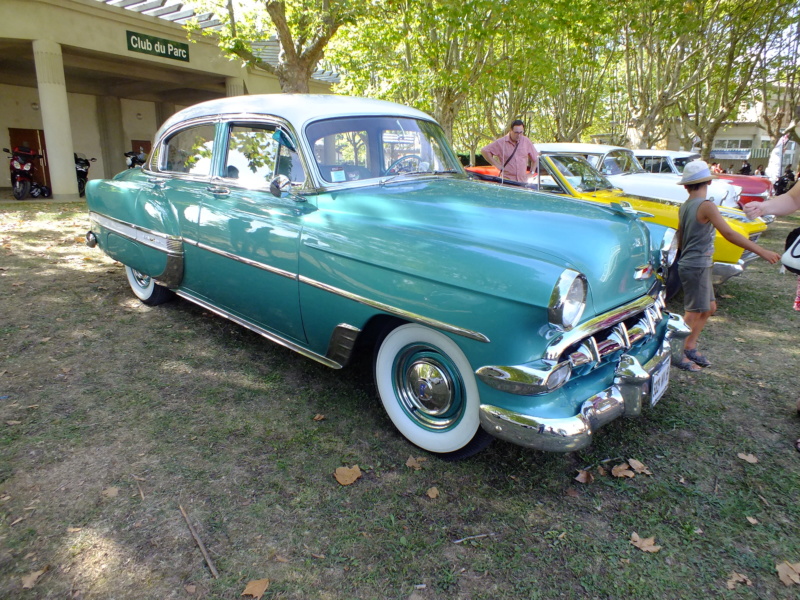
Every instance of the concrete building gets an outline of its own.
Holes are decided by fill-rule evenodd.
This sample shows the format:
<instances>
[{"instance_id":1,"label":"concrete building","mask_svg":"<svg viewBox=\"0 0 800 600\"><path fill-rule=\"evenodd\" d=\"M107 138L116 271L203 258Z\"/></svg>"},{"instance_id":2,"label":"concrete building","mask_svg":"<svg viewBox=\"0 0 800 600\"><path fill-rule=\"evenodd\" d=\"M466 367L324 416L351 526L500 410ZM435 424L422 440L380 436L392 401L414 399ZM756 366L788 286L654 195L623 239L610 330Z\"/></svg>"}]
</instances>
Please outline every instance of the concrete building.
<instances>
[{"instance_id":1,"label":"concrete building","mask_svg":"<svg viewBox=\"0 0 800 600\"><path fill-rule=\"evenodd\" d=\"M78 196L73 152L97 158L90 169L89 178L109 177L125 168L124 152L141 148L147 152L158 126L178 109L209 99L245 94L280 93L277 78L224 57L213 38L194 35L190 41L182 24L194 17L204 29L219 24L212 14L199 15L173 0L0 0L0 148L12 148L26 143L46 156L37 167L37 179L52 188L54 197L64 200ZM319 71L311 81L311 92L327 93L336 76Z\"/></svg>"}]
</instances>

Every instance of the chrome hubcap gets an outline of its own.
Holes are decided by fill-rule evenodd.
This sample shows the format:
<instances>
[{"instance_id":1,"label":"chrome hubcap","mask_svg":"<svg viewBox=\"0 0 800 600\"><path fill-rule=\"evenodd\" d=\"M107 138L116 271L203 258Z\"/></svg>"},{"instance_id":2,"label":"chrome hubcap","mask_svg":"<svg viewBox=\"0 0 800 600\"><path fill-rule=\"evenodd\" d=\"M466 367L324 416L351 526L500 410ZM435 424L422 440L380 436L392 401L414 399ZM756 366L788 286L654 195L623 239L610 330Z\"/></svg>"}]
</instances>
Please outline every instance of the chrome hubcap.
<instances>
[{"instance_id":1,"label":"chrome hubcap","mask_svg":"<svg viewBox=\"0 0 800 600\"><path fill-rule=\"evenodd\" d=\"M463 414L464 402L464 387L457 369L447 356L428 346L410 345L399 353L395 360L394 371L394 386L397 398L407 415L420 426L427 429L438 431L446 430L457 424Z\"/></svg>"}]
</instances>

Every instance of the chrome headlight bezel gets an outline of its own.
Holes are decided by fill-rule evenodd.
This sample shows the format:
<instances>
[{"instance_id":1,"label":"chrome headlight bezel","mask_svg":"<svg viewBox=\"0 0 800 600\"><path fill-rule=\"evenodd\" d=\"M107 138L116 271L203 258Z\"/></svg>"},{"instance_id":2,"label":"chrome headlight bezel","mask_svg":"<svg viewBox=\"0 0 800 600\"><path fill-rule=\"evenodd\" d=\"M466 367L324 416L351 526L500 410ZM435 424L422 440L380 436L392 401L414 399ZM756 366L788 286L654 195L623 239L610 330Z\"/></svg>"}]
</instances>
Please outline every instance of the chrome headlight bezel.
<instances>
[{"instance_id":1,"label":"chrome headlight bezel","mask_svg":"<svg viewBox=\"0 0 800 600\"><path fill-rule=\"evenodd\" d=\"M587 278L581 273L571 269L564 269L553 288L548 307L548 320L551 325L561 331L569 331L579 323L586 306L586 300L588 289Z\"/></svg>"},{"instance_id":2,"label":"chrome headlight bezel","mask_svg":"<svg viewBox=\"0 0 800 600\"><path fill-rule=\"evenodd\" d=\"M678 251L677 234L677 230L669 227L664 233L660 246L660 263L663 269L667 269L672 266L676 259Z\"/></svg>"}]
</instances>

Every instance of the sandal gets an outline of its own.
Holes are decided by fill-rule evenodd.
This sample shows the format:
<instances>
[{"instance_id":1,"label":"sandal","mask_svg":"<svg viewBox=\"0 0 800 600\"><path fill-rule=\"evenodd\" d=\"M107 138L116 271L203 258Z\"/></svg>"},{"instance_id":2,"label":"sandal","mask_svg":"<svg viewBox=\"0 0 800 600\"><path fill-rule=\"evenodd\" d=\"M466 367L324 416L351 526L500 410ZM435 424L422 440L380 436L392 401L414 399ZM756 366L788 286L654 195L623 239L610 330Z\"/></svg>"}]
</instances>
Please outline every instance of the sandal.
<instances>
[{"instance_id":1,"label":"sandal","mask_svg":"<svg viewBox=\"0 0 800 600\"><path fill-rule=\"evenodd\" d=\"M709 367L712 363L704 356L698 353L696 348L694 349L688 349L684 351L685 356L693 362L701 367Z\"/></svg>"},{"instance_id":2,"label":"sandal","mask_svg":"<svg viewBox=\"0 0 800 600\"><path fill-rule=\"evenodd\" d=\"M681 362L674 363L674 365L677 369L690 372L698 372L702 370L701 367L695 364L692 360L679 361Z\"/></svg>"}]
</instances>

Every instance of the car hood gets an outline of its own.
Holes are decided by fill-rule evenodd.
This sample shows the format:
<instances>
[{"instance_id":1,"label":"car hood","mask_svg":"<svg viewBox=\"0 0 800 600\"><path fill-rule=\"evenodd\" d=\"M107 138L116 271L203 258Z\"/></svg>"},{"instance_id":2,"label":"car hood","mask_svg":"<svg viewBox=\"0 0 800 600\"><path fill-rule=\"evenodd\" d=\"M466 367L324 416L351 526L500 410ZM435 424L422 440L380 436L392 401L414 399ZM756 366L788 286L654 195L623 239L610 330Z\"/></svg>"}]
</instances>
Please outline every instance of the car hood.
<instances>
[{"instance_id":1,"label":"car hood","mask_svg":"<svg viewBox=\"0 0 800 600\"><path fill-rule=\"evenodd\" d=\"M344 190L320 195L316 199L319 209L314 234L324 237L327 250L409 273L535 305L547 306L555 282L564 268L576 269L587 277L589 288L588 308L596 313L608 310L647 292L655 279L638 280L633 277L636 269L648 263L650 258L648 229L640 220L607 207L585 201L455 178L413 179L407 178L379 187Z\"/></svg>"},{"instance_id":2,"label":"car hood","mask_svg":"<svg viewBox=\"0 0 800 600\"><path fill-rule=\"evenodd\" d=\"M629 174L606 175L607 179L613 184L627 193L634 194L645 197L675 200L679 202L685 201L688 195L684 187L678 184L680 176L673 174L631 173ZM716 180L711 182L708 195L719 203L724 197L723 206L737 207L738 197L741 193L741 189L725 181Z\"/></svg>"}]
</instances>

